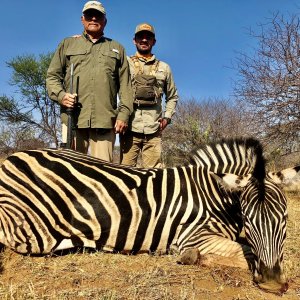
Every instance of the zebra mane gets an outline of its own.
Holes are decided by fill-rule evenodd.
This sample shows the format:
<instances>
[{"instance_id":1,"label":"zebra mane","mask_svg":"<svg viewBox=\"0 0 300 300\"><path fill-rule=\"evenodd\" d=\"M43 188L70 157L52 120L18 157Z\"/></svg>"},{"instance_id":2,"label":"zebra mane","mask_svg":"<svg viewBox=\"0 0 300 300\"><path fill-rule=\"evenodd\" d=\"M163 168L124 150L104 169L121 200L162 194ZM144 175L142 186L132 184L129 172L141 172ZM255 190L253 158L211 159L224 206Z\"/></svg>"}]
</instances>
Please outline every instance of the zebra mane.
<instances>
[{"instance_id":1,"label":"zebra mane","mask_svg":"<svg viewBox=\"0 0 300 300\"><path fill-rule=\"evenodd\" d=\"M213 172L218 173L230 173L238 175L243 175L251 173L260 182L264 179L266 174L265 167L265 160L263 156L263 149L261 144L258 140L251 138L237 138L235 139L222 139L222 140L204 145L194 150L191 154L190 159L190 163L194 165L195 164L207 168Z\"/></svg>"}]
</instances>

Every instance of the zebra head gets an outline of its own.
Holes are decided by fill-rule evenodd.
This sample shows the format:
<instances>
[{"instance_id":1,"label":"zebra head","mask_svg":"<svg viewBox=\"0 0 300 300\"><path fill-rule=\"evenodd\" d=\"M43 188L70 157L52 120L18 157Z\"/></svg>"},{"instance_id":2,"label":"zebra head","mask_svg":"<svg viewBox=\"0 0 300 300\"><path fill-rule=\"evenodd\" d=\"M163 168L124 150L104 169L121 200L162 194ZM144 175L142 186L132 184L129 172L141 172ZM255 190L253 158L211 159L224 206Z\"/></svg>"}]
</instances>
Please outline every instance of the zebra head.
<instances>
[{"instance_id":1,"label":"zebra head","mask_svg":"<svg viewBox=\"0 0 300 300\"><path fill-rule=\"evenodd\" d=\"M283 250L286 237L287 201L281 187L292 184L299 181L300 166L292 168L286 169L280 172L263 174L263 179L260 170L260 174L256 174L256 169L252 174L242 175L224 174L222 177L223 185L232 190L239 190L241 193L240 197L244 228L246 239L250 246L254 257L254 279L262 289L275 292L285 292L288 287L283 267Z\"/></svg>"}]
</instances>

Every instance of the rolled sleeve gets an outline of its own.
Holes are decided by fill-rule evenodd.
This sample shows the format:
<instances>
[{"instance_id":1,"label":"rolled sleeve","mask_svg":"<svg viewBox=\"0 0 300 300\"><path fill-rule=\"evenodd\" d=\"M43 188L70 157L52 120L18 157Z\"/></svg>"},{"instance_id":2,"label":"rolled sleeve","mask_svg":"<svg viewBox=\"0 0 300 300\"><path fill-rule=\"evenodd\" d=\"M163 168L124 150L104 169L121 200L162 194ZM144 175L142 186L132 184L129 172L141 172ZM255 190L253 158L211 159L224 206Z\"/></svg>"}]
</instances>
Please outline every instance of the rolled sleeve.
<instances>
[{"instance_id":1,"label":"rolled sleeve","mask_svg":"<svg viewBox=\"0 0 300 300\"><path fill-rule=\"evenodd\" d=\"M164 116L171 119L174 114L178 99L179 99L177 90L173 76L171 70L169 66L167 66L167 76L165 85L164 90L165 95L166 103L165 109Z\"/></svg>"}]
</instances>

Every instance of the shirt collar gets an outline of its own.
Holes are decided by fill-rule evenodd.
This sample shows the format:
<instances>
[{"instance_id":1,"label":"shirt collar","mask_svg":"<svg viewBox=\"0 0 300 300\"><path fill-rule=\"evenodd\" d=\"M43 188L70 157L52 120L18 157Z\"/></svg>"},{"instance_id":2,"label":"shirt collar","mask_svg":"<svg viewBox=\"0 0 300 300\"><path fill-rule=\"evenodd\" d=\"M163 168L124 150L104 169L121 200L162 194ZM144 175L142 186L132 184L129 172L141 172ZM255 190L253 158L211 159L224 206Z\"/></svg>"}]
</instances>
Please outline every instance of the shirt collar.
<instances>
[{"instance_id":1,"label":"shirt collar","mask_svg":"<svg viewBox=\"0 0 300 300\"><path fill-rule=\"evenodd\" d=\"M84 30L83 35L85 38L93 43L97 43L98 42L102 39L103 39L104 35L103 33L102 35L99 39L95 40L92 40L88 34L87 34Z\"/></svg>"},{"instance_id":2,"label":"shirt collar","mask_svg":"<svg viewBox=\"0 0 300 300\"><path fill-rule=\"evenodd\" d=\"M152 56L147 57L143 56L137 52L136 51L136 55L135 53L136 57L137 57L142 61L147 62L154 61L156 58L154 54L152 54Z\"/></svg>"}]
</instances>

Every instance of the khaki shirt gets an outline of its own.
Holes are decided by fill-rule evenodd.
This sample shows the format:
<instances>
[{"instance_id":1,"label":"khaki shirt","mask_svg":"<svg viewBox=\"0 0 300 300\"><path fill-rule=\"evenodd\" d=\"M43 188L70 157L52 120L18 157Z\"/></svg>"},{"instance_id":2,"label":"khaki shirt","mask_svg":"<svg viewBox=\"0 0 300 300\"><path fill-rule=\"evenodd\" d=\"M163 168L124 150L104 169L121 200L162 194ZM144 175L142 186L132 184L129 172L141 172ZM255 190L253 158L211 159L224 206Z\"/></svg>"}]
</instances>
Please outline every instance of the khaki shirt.
<instances>
[{"instance_id":1,"label":"khaki shirt","mask_svg":"<svg viewBox=\"0 0 300 300\"><path fill-rule=\"evenodd\" d=\"M148 107L134 107L134 110L130 118L130 122L129 126L130 130L135 132L147 134L152 134L156 132L159 128L160 124L159 119L163 117L171 118L175 112L175 108L178 100L178 95L170 67L165 62L159 61L157 72L154 74L157 79L161 96L158 100L156 105ZM140 68L142 68L143 74L147 74L149 75L152 70L152 66L156 59L154 54L150 59L146 60L145 58L139 57ZM128 57L132 82L133 82L134 77L136 69L132 60ZM165 94L165 103L163 103L162 98Z\"/></svg>"},{"instance_id":2,"label":"khaki shirt","mask_svg":"<svg viewBox=\"0 0 300 300\"><path fill-rule=\"evenodd\" d=\"M71 64L74 63L73 93L77 93L77 108L73 110L73 115L78 128L113 128L116 118L123 121L127 122L133 109L133 95L128 64L124 48L117 42L102 36L95 44L84 33L79 37L72 37L64 39L58 47L50 64L47 74L46 80L49 97L60 104L66 92L70 92L70 78ZM61 107L62 119L63 123L67 124L67 117L65 107ZM119 95L119 105L118 102L117 95Z\"/></svg>"}]
</instances>

